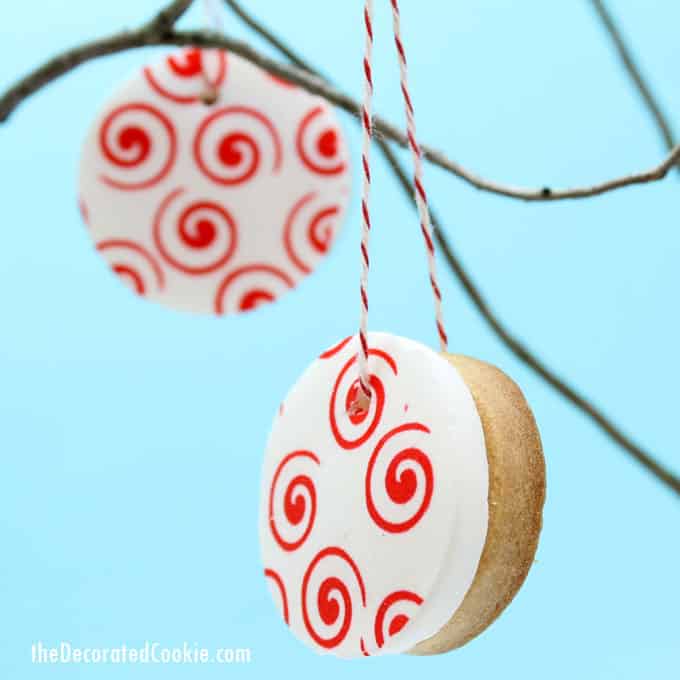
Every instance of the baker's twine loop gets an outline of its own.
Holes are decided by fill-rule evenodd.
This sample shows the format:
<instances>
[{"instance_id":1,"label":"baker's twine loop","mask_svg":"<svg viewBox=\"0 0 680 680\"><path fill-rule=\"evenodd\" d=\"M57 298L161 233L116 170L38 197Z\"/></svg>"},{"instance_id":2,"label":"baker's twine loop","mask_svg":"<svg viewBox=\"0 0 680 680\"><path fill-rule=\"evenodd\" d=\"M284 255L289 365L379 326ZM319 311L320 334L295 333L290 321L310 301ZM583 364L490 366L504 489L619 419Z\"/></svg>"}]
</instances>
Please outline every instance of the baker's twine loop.
<instances>
[{"instance_id":1,"label":"baker's twine loop","mask_svg":"<svg viewBox=\"0 0 680 680\"><path fill-rule=\"evenodd\" d=\"M374 35L373 30L374 0L365 0L364 19L366 40L363 64L364 80L364 94L361 111L363 188L361 205L362 221L360 296L359 348L357 357L359 389L355 401L350 407L350 414L367 411L370 403L371 391L368 363L369 350L367 336L368 312L368 277L370 265L369 244L371 226L370 207L371 174L370 165L370 154L373 131L372 114L373 95L374 91L372 63ZM430 215L426 192L424 186L422 152L417 141L414 109L408 83L407 59L401 32L401 21L398 0L390 0L392 9L394 38L400 69L401 89L405 107L408 143L412 158L413 170L414 195L427 255L430 283L434 300L436 325L442 352L448 352L448 340L443 319L441 290L439 286Z\"/></svg>"}]
</instances>

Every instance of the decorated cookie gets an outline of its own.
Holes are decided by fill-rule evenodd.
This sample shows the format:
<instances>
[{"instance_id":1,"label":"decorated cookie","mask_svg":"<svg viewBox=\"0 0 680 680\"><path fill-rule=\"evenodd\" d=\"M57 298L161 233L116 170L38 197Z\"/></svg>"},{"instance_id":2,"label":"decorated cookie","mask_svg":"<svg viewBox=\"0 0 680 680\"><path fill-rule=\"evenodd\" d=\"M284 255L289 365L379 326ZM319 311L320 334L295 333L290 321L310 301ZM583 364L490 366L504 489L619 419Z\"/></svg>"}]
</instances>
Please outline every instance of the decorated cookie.
<instances>
[{"instance_id":1,"label":"decorated cookie","mask_svg":"<svg viewBox=\"0 0 680 680\"><path fill-rule=\"evenodd\" d=\"M487 626L518 590L532 561L540 526L544 482L540 443L532 417L515 385L499 371L470 359L445 358L415 341L383 333L370 333L369 369L372 397L367 412L352 411L358 391L357 338L347 338L313 362L287 396L274 423L264 462L260 530L265 574L283 618L295 635L318 651L351 657L411 651L422 653L445 651L464 642Z\"/></svg>"},{"instance_id":2,"label":"decorated cookie","mask_svg":"<svg viewBox=\"0 0 680 680\"><path fill-rule=\"evenodd\" d=\"M224 51L189 48L142 69L113 96L93 124L84 144L80 172L81 209L96 249L125 284L140 295L173 308L195 312L221 314L247 311L278 298L314 269L331 248L341 224L349 196L350 176L348 153L337 119L326 103Z\"/></svg>"}]
</instances>

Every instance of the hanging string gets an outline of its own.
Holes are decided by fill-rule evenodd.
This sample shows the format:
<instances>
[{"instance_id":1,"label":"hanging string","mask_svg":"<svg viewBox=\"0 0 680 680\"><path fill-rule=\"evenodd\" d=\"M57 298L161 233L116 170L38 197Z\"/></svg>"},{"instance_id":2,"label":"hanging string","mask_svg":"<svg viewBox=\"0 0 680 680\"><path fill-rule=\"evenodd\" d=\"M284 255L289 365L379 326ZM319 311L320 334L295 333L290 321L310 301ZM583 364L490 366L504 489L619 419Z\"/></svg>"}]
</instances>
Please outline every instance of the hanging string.
<instances>
[{"instance_id":1,"label":"hanging string","mask_svg":"<svg viewBox=\"0 0 680 680\"><path fill-rule=\"evenodd\" d=\"M436 323L442 352L448 352L448 338L445 330L442 309L442 297L438 282L437 271L430 215L423 179L423 173L422 152L417 142L414 109L409 91L407 62L405 50L401 35L401 24L398 0L390 0L392 7L394 37L400 66L401 86L405 107L407 123L407 134L413 162L414 172L414 192L427 253L430 281L434 299Z\"/></svg>"},{"instance_id":2,"label":"hanging string","mask_svg":"<svg viewBox=\"0 0 680 680\"><path fill-rule=\"evenodd\" d=\"M370 207L371 174L370 165L370 153L373 130L372 116L373 86L372 58L374 37L373 32L373 0L365 0L364 16L366 36L363 66L364 74L364 96L361 113L363 136L362 159L364 181L361 207L363 224L361 244L361 270L360 289L361 303L359 333L360 346L357 357L359 375L357 396L350 410L354 412L367 410L371 395L370 378L368 371L368 361L369 351L367 337L368 303L369 243L371 226ZM431 221L423 177L422 153L417 141L414 109L409 91L407 61L401 34L401 26L398 0L390 0L392 8L394 37L400 67L401 87L406 112L408 144L411 152L414 171L414 193L427 254L430 282L434 299L436 324L442 352L448 352L448 340L443 319L441 290L439 289Z\"/></svg>"},{"instance_id":3,"label":"hanging string","mask_svg":"<svg viewBox=\"0 0 680 680\"><path fill-rule=\"evenodd\" d=\"M363 226L361 244L361 260L362 266L360 284L361 305L359 334L360 346L358 354L359 384L360 389L354 410L365 410L371 395L370 380L368 372L368 352L367 329L368 307L369 242L371 225L370 214L370 191L371 185L370 154L372 135L372 111L373 89L372 61L373 43L373 0L365 0L364 17L366 33L365 50L363 65L364 75L364 96L361 114L363 135L362 160L364 180L361 207Z\"/></svg>"},{"instance_id":4,"label":"hanging string","mask_svg":"<svg viewBox=\"0 0 680 680\"><path fill-rule=\"evenodd\" d=\"M219 33L223 33L224 28L223 21L223 9L219 0L203 0L204 21L207 29ZM206 71L205 66L202 59L202 76L204 81L205 89L201 95L201 99L205 104L210 105L214 104L219 97L218 89Z\"/></svg>"},{"instance_id":5,"label":"hanging string","mask_svg":"<svg viewBox=\"0 0 680 680\"><path fill-rule=\"evenodd\" d=\"M220 0L203 0L203 8L205 20L207 27L217 32L222 33L224 28L223 19L223 8Z\"/></svg>"}]
</instances>

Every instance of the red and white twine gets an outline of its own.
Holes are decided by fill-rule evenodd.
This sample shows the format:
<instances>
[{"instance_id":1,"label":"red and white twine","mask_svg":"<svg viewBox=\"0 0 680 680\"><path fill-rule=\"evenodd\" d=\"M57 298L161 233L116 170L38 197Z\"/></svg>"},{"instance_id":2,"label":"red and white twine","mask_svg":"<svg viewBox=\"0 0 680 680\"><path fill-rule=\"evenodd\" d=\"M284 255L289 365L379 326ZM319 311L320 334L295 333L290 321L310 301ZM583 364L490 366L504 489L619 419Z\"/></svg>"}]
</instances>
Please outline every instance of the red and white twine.
<instances>
[{"instance_id":1,"label":"red and white twine","mask_svg":"<svg viewBox=\"0 0 680 680\"><path fill-rule=\"evenodd\" d=\"M445 353L448 349L448 338L445 330L442 309L442 297L438 282L437 268L432 233L431 220L423 178L422 151L417 142L415 116L411 97L409 93L407 61L401 34L401 24L398 0L391 0L393 19L393 30L400 68L401 85L405 106L407 122L407 134L414 167L414 192L427 253L430 281L434 299L436 323L440 342L440 350Z\"/></svg>"},{"instance_id":2,"label":"red and white twine","mask_svg":"<svg viewBox=\"0 0 680 680\"><path fill-rule=\"evenodd\" d=\"M363 145L362 160L364 176L362 204L363 228L361 246L362 267L360 288L361 296L361 310L359 336L360 348L358 355L359 385L364 396L370 398L370 379L368 371L368 350L367 333L368 301L367 288L369 265L369 240L371 224L369 206L371 177L370 166L370 149L372 137L372 111L373 89L372 57L373 45L373 0L366 0L364 14L366 33L366 42L364 60L364 97L361 115L363 131ZM401 83L406 115L408 144L411 151L414 170L414 194L427 254L430 282L434 298L436 323L441 351L446 352L449 347L443 319L441 291L439 287L431 221L426 192L424 186L422 152L417 140L414 109L409 90L407 60L401 33L401 24L398 0L390 0L392 9L394 38L399 62Z\"/></svg>"},{"instance_id":3,"label":"red and white twine","mask_svg":"<svg viewBox=\"0 0 680 680\"><path fill-rule=\"evenodd\" d=\"M373 34L373 0L365 0L364 18L366 31L365 50L363 63L364 73L364 98L361 114L363 133L362 162L364 179L361 207L363 223L361 246L361 261L362 265L360 283L361 308L359 333L360 349L358 354L359 384L361 391L366 398L370 398L371 393L368 369L368 349L367 332L368 310L368 296L367 291L369 267L369 243L371 224L369 207L371 182L370 157L372 130L373 77L372 72Z\"/></svg>"}]
</instances>

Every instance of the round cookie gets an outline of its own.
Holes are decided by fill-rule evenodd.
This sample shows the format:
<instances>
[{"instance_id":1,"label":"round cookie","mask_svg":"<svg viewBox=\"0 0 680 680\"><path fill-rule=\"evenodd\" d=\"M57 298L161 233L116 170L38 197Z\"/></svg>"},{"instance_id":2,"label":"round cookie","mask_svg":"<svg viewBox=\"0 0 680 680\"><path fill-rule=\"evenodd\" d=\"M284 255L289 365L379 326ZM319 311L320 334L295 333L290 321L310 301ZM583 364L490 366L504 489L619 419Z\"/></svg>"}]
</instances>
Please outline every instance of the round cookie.
<instances>
[{"instance_id":1,"label":"round cookie","mask_svg":"<svg viewBox=\"0 0 680 680\"><path fill-rule=\"evenodd\" d=\"M424 655L442 653L460 647L481 633L496 619L512 600L524 581L533 562L542 525L542 513L545 497L545 466L539 433L532 413L517 385L498 368L476 359L460 355L445 355L458 371L471 392L481 420L485 440L489 474L488 499L488 527L484 547L473 582L462 602L446 625L435 635L417 644L409 653Z\"/></svg>"},{"instance_id":2,"label":"round cookie","mask_svg":"<svg viewBox=\"0 0 680 680\"><path fill-rule=\"evenodd\" d=\"M466 357L443 355L409 339L384 333L369 333L368 367L373 394L367 410L356 412L351 407L358 391L357 354L360 345L356 336L345 339L313 361L288 394L274 420L263 468L260 533L264 571L282 618L296 636L318 652L353 657L401 653L426 654L442 653L463 645L490 625L519 590L533 561L540 531L545 489L545 474L540 439L533 417L517 385L494 366Z\"/></svg>"},{"instance_id":3,"label":"round cookie","mask_svg":"<svg viewBox=\"0 0 680 680\"><path fill-rule=\"evenodd\" d=\"M274 600L285 623L295 636L317 652L352 657L403 653L439 632L462 602L475 577L485 543L488 512L488 466L483 429L472 394L457 369L438 353L416 341L386 333L370 332L368 368L373 393L367 410L358 413L350 409L358 392L358 336L346 338L311 363L286 396L273 423L263 464L260 527L263 568Z\"/></svg>"},{"instance_id":4,"label":"round cookie","mask_svg":"<svg viewBox=\"0 0 680 680\"><path fill-rule=\"evenodd\" d=\"M121 281L143 298L185 312L222 315L248 312L278 299L312 273L331 250L343 220L350 189L350 156L336 115L325 102L266 73L232 53L191 47L171 54L139 71L110 98L90 129L83 148L80 169L80 208L94 246Z\"/></svg>"}]
</instances>

